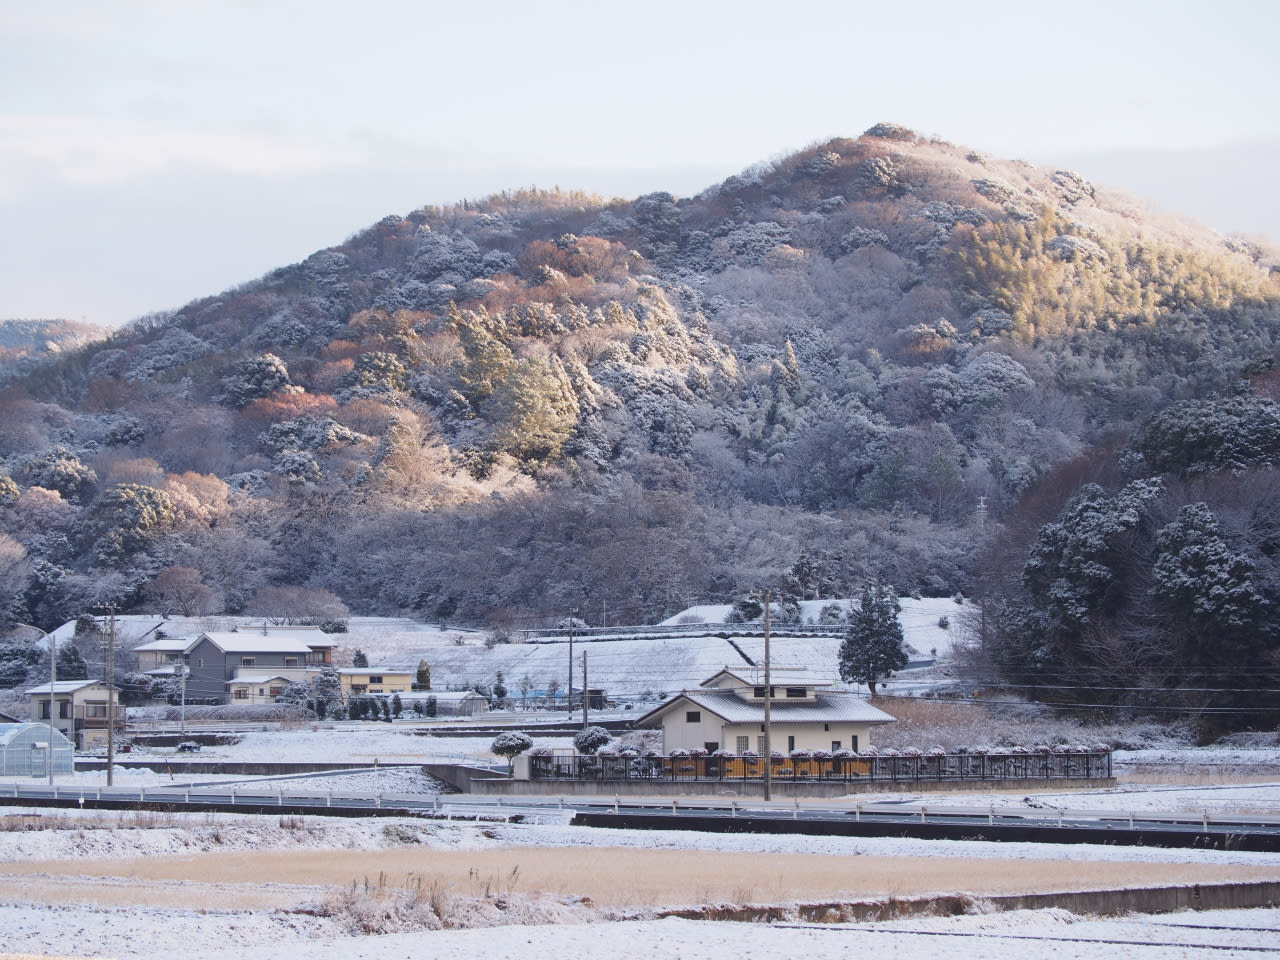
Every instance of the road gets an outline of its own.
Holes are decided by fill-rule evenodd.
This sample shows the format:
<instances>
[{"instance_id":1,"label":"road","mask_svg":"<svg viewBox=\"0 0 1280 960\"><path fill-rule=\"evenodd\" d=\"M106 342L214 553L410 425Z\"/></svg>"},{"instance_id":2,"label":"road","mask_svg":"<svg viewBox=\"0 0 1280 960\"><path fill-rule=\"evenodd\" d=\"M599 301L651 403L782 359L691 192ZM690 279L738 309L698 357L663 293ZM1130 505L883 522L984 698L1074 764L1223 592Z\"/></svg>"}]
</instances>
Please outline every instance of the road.
<instances>
[{"instance_id":1,"label":"road","mask_svg":"<svg viewBox=\"0 0 1280 960\"><path fill-rule=\"evenodd\" d=\"M562 820L584 826L852 836L909 836L928 838L1007 840L1067 843L1096 843L1280 851L1280 816L1172 816L1081 810L997 810L990 806L869 801L851 806L775 801L650 800L544 796L500 797L461 795L375 793L364 795L325 789L326 775L316 774L299 781L242 780L212 783L81 788L33 783L0 787L0 803L118 808L141 805L207 810L282 811L353 816L394 814L475 819Z\"/></svg>"}]
</instances>

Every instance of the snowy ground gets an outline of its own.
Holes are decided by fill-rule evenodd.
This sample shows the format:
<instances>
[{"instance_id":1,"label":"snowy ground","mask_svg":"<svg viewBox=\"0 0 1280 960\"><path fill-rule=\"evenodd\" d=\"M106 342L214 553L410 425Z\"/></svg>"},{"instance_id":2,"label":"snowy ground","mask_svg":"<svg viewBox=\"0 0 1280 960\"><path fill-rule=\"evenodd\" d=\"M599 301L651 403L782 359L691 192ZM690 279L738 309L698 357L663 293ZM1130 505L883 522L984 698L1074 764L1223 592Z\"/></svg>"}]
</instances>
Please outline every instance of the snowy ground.
<instances>
[{"instance_id":1,"label":"snowy ground","mask_svg":"<svg viewBox=\"0 0 1280 960\"><path fill-rule=\"evenodd\" d=\"M19 955L170 959L179 950L186 960L221 960L228 955L257 960L301 952L311 960L453 956L538 960L574 953L595 958L713 960L795 957L823 960L873 951L902 960L1022 956L1066 958L1223 957L1279 951L1280 910L1261 910L1098 919L1051 910L990 914L976 904L972 915L822 926L793 923L755 924L667 919L616 920L585 902L550 897L502 905L480 899L469 906L468 921L485 929L422 930L379 919L384 935L353 935L350 915L315 909L316 887L249 883L266 905L229 910L226 903L244 903L246 884L221 886L201 879L201 857L252 856L275 851L358 852L372 872L395 851L459 851L477 857L497 851L561 851L620 858L628 851L674 851L684 858L731 854L830 858L841 863L909 864L955 862L1022 864L1139 866L1175 883L1192 868L1233 870L1280 881L1280 854L1097 846L848 838L793 837L584 829L557 825L429 824L419 821L252 817L199 814L144 815L0 808L0 944ZM1280 749L1130 751L1116 756L1121 786L1101 792L861 795L845 801L945 805L991 804L999 808L1280 814ZM250 733L239 744L206 748L195 759L262 760L282 759L411 762L434 756L486 755L488 739L415 737L387 726ZM92 863L153 861L177 856L191 859L192 880L185 899L198 898L200 908L185 907L182 884L151 882L128 902L131 881L99 880ZM428 792L433 787L417 770L384 768L377 773L343 774L328 781L336 791ZM1125 781L1126 771L1164 767L1173 770L1168 782L1151 785ZM1216 769L1233 782L1189 785L1175 781L1188 770ZM170 781L169 775L116 769L116 783ZM58 778L64 784L100 784L103 773ZM23 817L48 829L13 829ZM882 891L896 889L890 865ZM99 890L118 891L116 901L99 897ZM247 880L255 876L248 860L240 871Z\"/></svg>"}]
</instances>

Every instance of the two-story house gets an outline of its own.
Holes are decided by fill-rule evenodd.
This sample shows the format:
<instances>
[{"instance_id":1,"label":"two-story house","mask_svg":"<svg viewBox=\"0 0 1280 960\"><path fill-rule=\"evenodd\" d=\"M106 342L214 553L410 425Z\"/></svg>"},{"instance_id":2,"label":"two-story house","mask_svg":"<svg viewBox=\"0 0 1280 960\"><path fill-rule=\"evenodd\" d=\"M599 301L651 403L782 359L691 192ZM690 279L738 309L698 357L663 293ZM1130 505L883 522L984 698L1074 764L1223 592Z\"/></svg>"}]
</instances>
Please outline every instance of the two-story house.
<instances>
[{"instance_id":1,"label":"two-story house","mask_svg":"<svg viewBox=\"0 0 1280 960\"><path fill-rule=\"evenodd\" d=\"M189 702L269 702L290 682L307 680L323 666L332 663L332 653L338 642L330 635L314 629L265 628L259 630L204 632L193 638L186 638L178 648L176 639L167 638L150 642L134 649L141 664L152 663L151 674L175 673L180 665L185 672L185 696Z\"/></svg>"},{"instance_id":2,"label":"two-story house","mask_svg":"<svg viewBox=\"0 0 1280 960\"><path fill-rule=\"evenodd\" d=\"M701 690L682 692L635 721L637 727L662 728L664 752L683 749L727 750L740 756L748 751L763 754L765 748L764 671L758 668L738 670L725 668L701 684ZM797 672L770 672L770 706L771 750L787 753L793 750L857 750L868 746L873 726L894 722L894 718L858 696L830 689L831 682Z\"/></svg>"},{"instance_id":3,"label":"two-story house","mask_svg":"<svg viewBox=\"0 0 1280 960\"><path fill-rule=\"evenodd\" d=\"M117 691L100 680L55 681L51 698L49 682L27 689L30 707L30 721L48 724L52 711L54 728L59 731L81 751L106 746L109 712L113 715L117 734L123 729L124 716L117 699Z\"/></svg>"},{"instance_id":4,"label":"two-story house","mask_svg":"<svg viewBox=\"0 0 1280 960\"><path fill-rule=\"evenodd\" d=\"M416 672L408 670L398 670L379 667L363 667L361 668L341 668L337 671L340 679L341 688L344 699L354 695L389 695L397 693L408 693L412 690Z\"/></svg>"}]
</instances>

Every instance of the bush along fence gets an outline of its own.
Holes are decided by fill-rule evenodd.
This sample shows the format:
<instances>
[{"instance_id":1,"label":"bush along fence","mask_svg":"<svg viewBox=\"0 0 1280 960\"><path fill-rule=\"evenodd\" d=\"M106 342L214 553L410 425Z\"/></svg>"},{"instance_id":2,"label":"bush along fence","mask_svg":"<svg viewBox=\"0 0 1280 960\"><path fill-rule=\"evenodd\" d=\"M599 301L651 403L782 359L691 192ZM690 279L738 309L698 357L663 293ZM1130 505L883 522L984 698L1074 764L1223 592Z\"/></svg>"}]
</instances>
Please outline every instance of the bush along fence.
<instances>
[{"instance_id":1,"label":"bush along fence","mask_svg":"<svg viewBox=\"0 0 1280 960\"><path fill-rule=\"evenodd\" d=\"M914 750L837 755L820 752L772 756L771 779L779 781L915 782L936 781L1082 780L1112 778L1112 753L1107 747L1040 747L961 751L952 753ZM529 755L529 775L531 780L622 781L761 781L766 773L763 759L753 754L735 755L719 751L711 754L691 753L665 756L629 754L558 755L534 751Z\"/></svg>"}]
</instances>

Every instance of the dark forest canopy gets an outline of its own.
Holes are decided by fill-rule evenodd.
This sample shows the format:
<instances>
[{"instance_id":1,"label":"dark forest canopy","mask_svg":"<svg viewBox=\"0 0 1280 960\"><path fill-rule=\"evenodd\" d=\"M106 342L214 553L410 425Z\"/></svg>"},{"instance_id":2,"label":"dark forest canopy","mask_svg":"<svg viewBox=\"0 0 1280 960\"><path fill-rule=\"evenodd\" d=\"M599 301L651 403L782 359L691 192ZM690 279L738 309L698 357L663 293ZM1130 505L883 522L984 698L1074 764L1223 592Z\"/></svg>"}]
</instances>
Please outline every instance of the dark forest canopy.
<instances>
[{"instance_id":1,"label":"dark forest canopy","mask_svg":"<svg viewBox=\"0 0 1280 960\"><path fill-rule=\"evenodd\" d=\"M571 192L525 190L384 219L344 242L233 290L148 318L9 382L0 398L0 608L9 618L52 625L105 602L143 610L182 587L183 604L208 611L244 612L262 590L308 591L358 611L519 626L583 609L593 621L642 622L803 570L830 594L851 594L872 575L904 592L973 593L979 552L1026 518L1020 504L1062 466L1129 432L1167 405L1238 393L1246 379L1265 392L1280 332L1276 252L1142 213L1128 199L1103 195L1075 174L1006 162L883 123L857 139L835 139L681 199L660 192L624 201Z\"/></svg>"}]
</instances>

